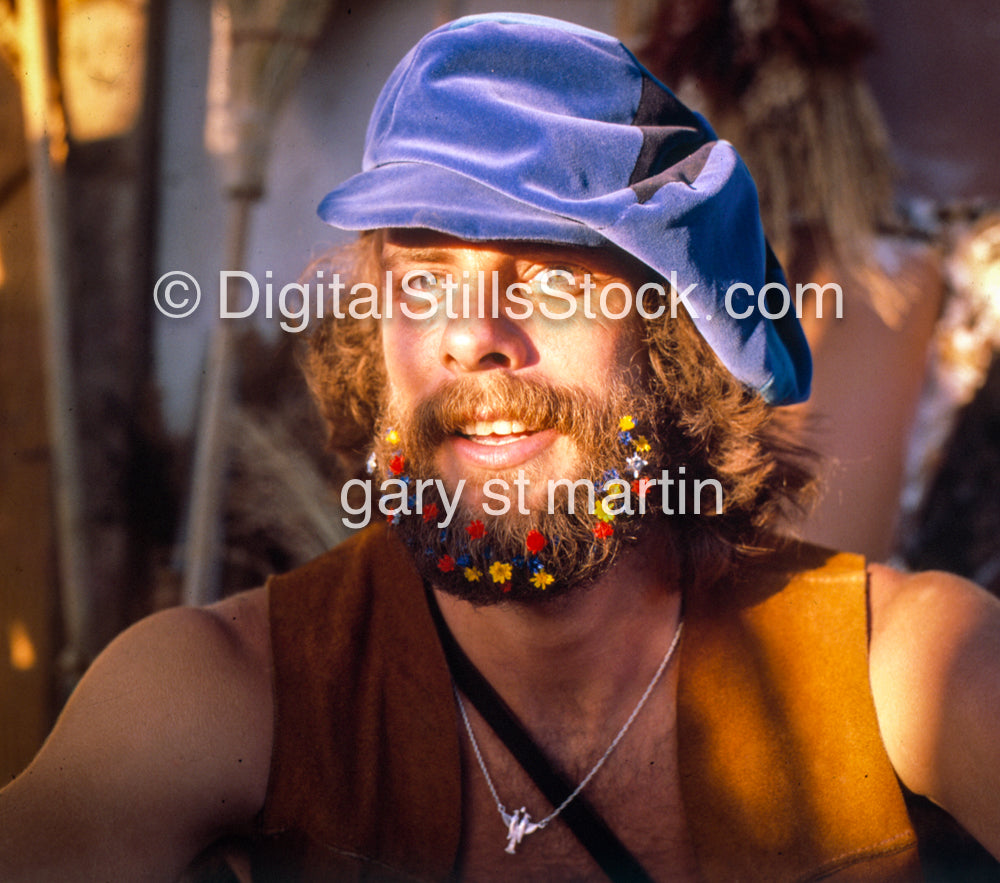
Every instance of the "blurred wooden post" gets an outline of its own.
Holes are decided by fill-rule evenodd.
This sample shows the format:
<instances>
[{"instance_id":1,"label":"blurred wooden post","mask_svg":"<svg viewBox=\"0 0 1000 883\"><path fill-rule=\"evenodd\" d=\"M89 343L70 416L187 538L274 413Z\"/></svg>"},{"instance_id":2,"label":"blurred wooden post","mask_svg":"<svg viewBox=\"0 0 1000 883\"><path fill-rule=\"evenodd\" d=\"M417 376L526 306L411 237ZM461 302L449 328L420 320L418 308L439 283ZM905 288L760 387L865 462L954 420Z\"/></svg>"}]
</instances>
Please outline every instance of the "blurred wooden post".
<instances>
[{"instance_id":1,"label":"blurred wooden post","mask_svg":"<svg viewBox=\"0 0 1000 883\"><path fill-rule=\"evenodd\" d=\"M87 662L86 637L91 631L88 583L88 559L83 517L83 495L79 458L78 404L72 359L68 297L68 254L65 187L65 123L55 96L54 52L49 37L52 25L47 16L48 5L42 0L25 0L17 5L23 107L38 239L39 281L43 307L42 351L47 369L46 396L55 506L59 577L65 641L59 665L71 680Z\"/></svg>"},{"instance_id":2,"label":"blurred wooden post","mask_svg":"<svg viewBox=\"0 0 1000 883\"><path fill-rule=\"evenodd\" d=\"M0 31L21 87L21 101L32 207L20 215L19 223L32 232L37 255L37 280L30 288L38 295L41 328L33 352L43 367L49 441L36 452L49 457L51 483L34 487L36 499L51 498L58 565L59 613L62 646L58 661L57 705L65 697L99 650L129 620L128 599L144 588L133 545L136 523L132 474L140 433L135 429L149 363L147 275L142 262L149 259L148 226L142 220L151 202L143 173L153 167L146 138L150 130L146 87L145 24L155 1L140 8L126 2L25 0L14 5L0 0ZM23 505L14 519L38 519L34 526L40 537L51 528L41 512ZM32 339L23 333L5 354L16 355ZM35 629L26 630L33 646L45 645ZM36 577L27 590L43 595L43 587ZM30 376L30 360L24 359L23 370ZM45 623L47 636L56 623Z\"/></svg>"},{"instance_id":3,"label":"blurred wooden post","mask_svg":"<svg viewBox=\"0 0 1000 883\"><path fill-rule=\"evenodd\" d=\"M230 211L224 254L225 270L243 270L250 215L254 203L263 195L273 124L281 104L297 80L334 0L217 0L213 9L213 37L206 141L223 163ZM227 419L235 384L233 357L234 320L218 320L213 329L195 443L196 449L189 497L182 602L194 605L209 603L219 598L226 471L228 466Z\"/></svg>"},{"instance_id":4,"label":"blurred wooden post","mask_svg":"<svg viewBox=\"0 0 1000 883\"><path fill-rule=\"evenodd\" d=\"M49 452L46 418L44 366L41 354L42 310L38 288L36 242L18 83L5 65L0 64L0 129L5 133L0 148L0 667L0 786L23 769L34 755L51 725L53 712L52 661L56 606Z\"/></svg>"}]
</instances>

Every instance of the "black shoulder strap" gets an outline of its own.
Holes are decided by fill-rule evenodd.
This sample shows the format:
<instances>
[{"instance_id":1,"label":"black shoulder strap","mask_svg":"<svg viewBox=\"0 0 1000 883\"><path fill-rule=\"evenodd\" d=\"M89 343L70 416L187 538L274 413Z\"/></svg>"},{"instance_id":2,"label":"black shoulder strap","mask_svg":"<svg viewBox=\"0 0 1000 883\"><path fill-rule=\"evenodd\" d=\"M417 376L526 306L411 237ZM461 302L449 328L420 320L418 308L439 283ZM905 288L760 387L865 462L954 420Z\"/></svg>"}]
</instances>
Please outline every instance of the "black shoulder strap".
<instances>
[{"instance_id":1,"label":"black shoulder strap","mask_svg":"<svg viewBox=\"0 0 1000 883\"><path fill-rule=\"evenodd\" d=\"M553 807L559 806L572 792L574 787L536 744L511 709L472 663L455 640L443 619L432 591L427 589L428 602L455 684L466 695ZM561 813L560 817L611 880L623 883L652 883L652 879L631 852L624 845L581 792Z\"/></svg>"}]
</instances>

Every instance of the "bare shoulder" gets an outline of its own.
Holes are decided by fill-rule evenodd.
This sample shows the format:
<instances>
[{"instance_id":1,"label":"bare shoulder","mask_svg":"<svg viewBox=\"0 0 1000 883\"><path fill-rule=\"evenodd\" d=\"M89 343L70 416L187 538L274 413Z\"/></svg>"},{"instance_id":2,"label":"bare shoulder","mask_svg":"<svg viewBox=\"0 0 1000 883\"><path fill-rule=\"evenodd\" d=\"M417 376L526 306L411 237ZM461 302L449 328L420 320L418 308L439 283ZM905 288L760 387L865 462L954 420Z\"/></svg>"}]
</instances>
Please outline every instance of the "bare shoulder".
<instances>
[{"instance_id":1,"label":"bare shoulder","mask_svg":"<svg viewBox=\"0 0 1000 883\"><path fill-rule=\"evenodd\" d=\"M255 670L269 672L271 663L270 633L267 588L261 587L234 595L209 607L192 609L193 611L206 614L214 620L213 628L218 628L230 651L242 656L253 662Z\"/></svg>"},{"instance_id":2,"label":"bare shoulder","mask_svg":"<svg viewBox=\"0 0 1000 883\"><path fill-rule=\"evenodd\" d=\"M883 740L898 775L909 788L936 801L955 816L992 851L1000 857L1000 601L968 580L940 572L902 574L880 565L869 568L869 594L871 614L870 678Z\"/></svg>"},{"instance_id":3,"label":"bare shoulder","mask_svg":"<svg viewBox=\"0 0 1000 883\"><path fill-rule=\"evenodd\" d=\"M904 573L884 565L868 564L870 599L873 629L891 624L895 616L913 612L926 606L950 612L946 619L950 621L962 616L989 611L1000 608L998 600L973 582L950 573L935 571Z\"/></svg>"},{"instance_id":4,"label":"bare shoulder","mask_svg":"<svg viewBox=\"0 0 1000 883\"><path fill-rule=\"evenodd\" d=\"M258 588L206 608L175 608L158 613L125 630L95 661L72 695L46 744L28 769L0 795L0 878L11 879L88 879L78 869L92 866L94 879L173 880L200 849L222 834L249 824L264 801L270 758L272 719L271 673L266 591Z\"/></svg>"}]
</instances>

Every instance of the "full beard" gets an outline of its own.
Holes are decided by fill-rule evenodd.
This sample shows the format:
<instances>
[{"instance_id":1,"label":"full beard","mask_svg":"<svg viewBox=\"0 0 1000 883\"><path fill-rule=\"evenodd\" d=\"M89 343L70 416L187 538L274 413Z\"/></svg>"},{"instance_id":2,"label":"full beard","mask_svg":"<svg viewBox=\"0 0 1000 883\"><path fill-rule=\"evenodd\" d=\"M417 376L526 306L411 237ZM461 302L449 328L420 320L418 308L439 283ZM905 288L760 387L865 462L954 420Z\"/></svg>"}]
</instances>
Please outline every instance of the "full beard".
<instances>
[{"instance_id":1,"label":"full beard","mask_svg":"<svg viewBox=\"0 0 1000 883\"><path fill-rule=\"evenodd\" d=\"M570 440L577 456L573 475L540 475L540 466L525 465L523 474L530 488L549 487L549 479L586 479L595 490L596 513L584 486L557 490L551 505L534 503L524 515L513 500L506 514L495 515L459 500L450 525L438 528L446 507L435 485L426 485L421 495L422 512L391 516L392 525L405 542L422 577L437 588L478 605L552 599L589 584L610 567L624 548L636 542L651 523L639 514L640 479L660 468L664 448L656 433L650 394L623 381L598 398L578 388L513 378L496 371L488 383L464 377L435 392L408 412L391 397L377 431L374 468L381 482L393 477L407 482L412 495L415 479L443 481L433 458L443 442L487 414L503 414L535 431L551 429ZM498 478L514 489L518 470L497 471L474 476L472 480ZM615 493L613 517L601 503L609 488ZM658 495L650 495L644 500L646 514L657 509ZM456 488L445 488L450 499Z\"/></svg>"}]
</instances>

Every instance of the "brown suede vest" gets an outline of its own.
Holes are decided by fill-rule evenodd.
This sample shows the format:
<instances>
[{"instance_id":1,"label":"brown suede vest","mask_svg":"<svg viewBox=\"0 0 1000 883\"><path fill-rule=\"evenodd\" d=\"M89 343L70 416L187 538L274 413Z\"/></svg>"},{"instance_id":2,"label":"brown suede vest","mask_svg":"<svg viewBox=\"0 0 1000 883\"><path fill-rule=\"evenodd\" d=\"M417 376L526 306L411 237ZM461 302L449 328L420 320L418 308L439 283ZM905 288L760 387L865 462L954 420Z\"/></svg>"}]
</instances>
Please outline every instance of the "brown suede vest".
<instances>
[{"instance_id":1,"label":"brown suede vest","mask_svg":"<svg viewBox=\"0 0 1000 883\"><path fill-rule=\"evenodd\" d=\"M704 597L687 598L678 701L679 754L682 794L696 854L705 881L761 880L907 881L921 879L915 838L897 781L881 743L868 681L866 579L860 558L797 545L744 572L739 581ZM309 565L269 583L275 669L276 726L269 794L261 817L262 847L255 859L255 880L442 880L454 878L462 826L459 731L448 671L427 607L422 585L399 541L381 526L367 530Z\"/></svg>"}]
</instances>

